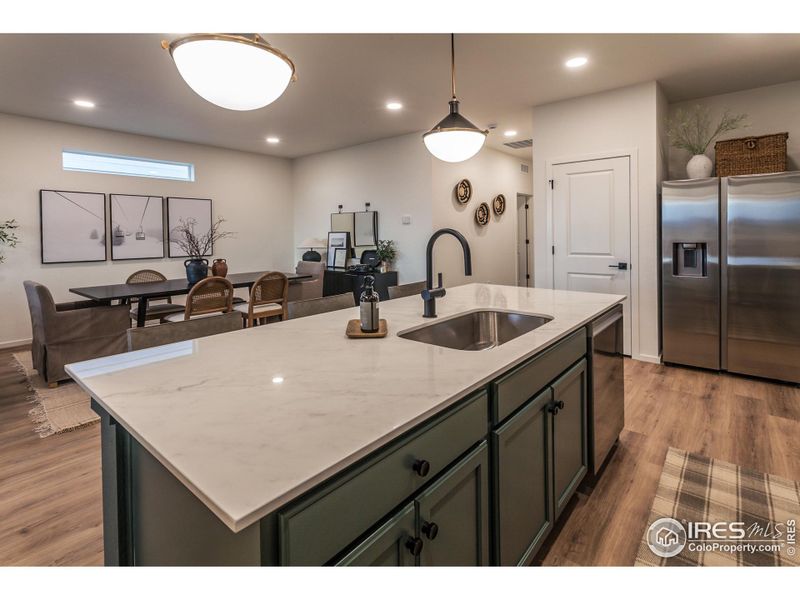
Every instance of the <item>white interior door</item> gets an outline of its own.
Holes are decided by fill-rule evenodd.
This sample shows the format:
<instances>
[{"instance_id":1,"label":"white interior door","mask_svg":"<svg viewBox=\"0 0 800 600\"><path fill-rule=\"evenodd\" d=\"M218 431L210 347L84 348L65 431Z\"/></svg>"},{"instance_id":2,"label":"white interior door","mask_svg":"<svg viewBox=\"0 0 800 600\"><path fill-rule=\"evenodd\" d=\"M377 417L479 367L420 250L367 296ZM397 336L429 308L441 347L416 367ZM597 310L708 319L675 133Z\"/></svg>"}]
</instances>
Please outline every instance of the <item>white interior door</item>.
<instances>
[{"instance_id":1,"label":"white interior door","mask_svg":"<svg viewBox=\"0 0 800 600\"><path fill-rule=\"evenodd\" d=\"M554 288L581 291L621 294L628 296L624 304L624 353L631 355L631 330L630 297L631 293L630 236L630 158L623 157L558 164L553 166L552 194L553 206L553 260Z\"/></svg>"}]
</instances>

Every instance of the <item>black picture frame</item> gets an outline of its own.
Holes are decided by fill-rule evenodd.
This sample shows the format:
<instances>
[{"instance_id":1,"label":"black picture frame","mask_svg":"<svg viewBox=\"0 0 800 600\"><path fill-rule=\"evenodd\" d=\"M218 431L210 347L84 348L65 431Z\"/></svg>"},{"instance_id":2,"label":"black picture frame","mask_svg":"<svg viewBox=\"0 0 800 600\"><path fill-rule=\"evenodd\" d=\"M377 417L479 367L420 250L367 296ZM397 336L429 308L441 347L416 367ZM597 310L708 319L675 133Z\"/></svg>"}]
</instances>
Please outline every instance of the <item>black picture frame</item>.
<instances>
[{"instance_id":1,"label":"black picture frame","mask_svg":"<svg viewBox=\"0 0 800 600\"><path fill-rule=\"evenodd\" d=\"M326 266L333 267L335 260L335 250L338 248L344 248L347 252L349 254L352 248L350 236L350 232L346 231L332 231L328 233L327 253L326 260ZM345 245L340 245L332 246L332 236L339 238L340 236L344 236Z\"/></svg>"},{"instance_id":2,"label":"black picture frame","mask_svg":"<svg viewBox=\"0 0 800 600\"><path fill-rule=\"evenodd\" d=\"M360 247L377 246L379 237L378 230L378 211L363 211L354 213L354 247ZM365 220L371 223L371 235L359 236L359 221Z\"/></svg>"},{"instance_id":3,"label":"black picture frame","mask_svg":"<svg viewBox=\"0 0 800 600\"><path fill-rule=\"evenodd\" d=\"M345 269L347 265L348 253L348 248L335 248L334 255L333 268Z\"/></svg>"},{"instance_id":4,"label":"black picture frame","mask_svg":"<svg viewBox=\"0 0 800 600\"><path fill-rule=\"evenodd\" d=\"M59 264L105 262L108 260L107 211L107 199L105 193L87 191L40 189L39 194L40 253L41 264ZM63 194L78 194L96 196L101 197L102 217L94 213L89 213L101 220L101 233L97 232L97 239L101 240L103 252L103 257L84 259L67 258L63 260L54 260L48 257L50 253L48 246L50 245L49 238L54 234L49 231L49 227L46 223L48 219L45 215L46 194L54 194L64 198ZM60 222L57 231L62 232L70 232L69 223L64 223L63 219L56 219ZM94 229L90 234L90 239L94 239ZM73 200L66 198L66 200L75 204ZM68 246L74 247L73 243ZM81 207L85 212L85 207Z\"/></svg>"},{"instance_id":5,"label":"black picture frame","mask_svg":"<svg viewBox=\"0 0 800 600\"><path fill-rule=\"evenodd\" d=\"M163 259L166 255L165 247L168 242L165 227L165 200L163 196L158 195L129 194L109 193L109 236L112 261L144 260L159 259ZM131 197L153 199L157 199L159 204L161 242L161 251L160 255L123 257L115 256L115 226L114 203L115 197Z\"/></svg>"},{"instance_id":6,"label":"black picture frame","mask_svg":"<svg viewBox=\"0 0 800 600\"><path fill-rule=\"evenodd\" d=\"M173 215L171 208L178 204L178 201L190 201L200 203L208 203L208 228L213 222L213 207L211 198L198 198L170 196L166 198L166 214L167 226L166 239L168 258L189 258L187 255L173 248L172 233L177 224L177 215ZM214 252L213 243L210 251L204 256L212 256Z\"/></svg>"}]
</instances>

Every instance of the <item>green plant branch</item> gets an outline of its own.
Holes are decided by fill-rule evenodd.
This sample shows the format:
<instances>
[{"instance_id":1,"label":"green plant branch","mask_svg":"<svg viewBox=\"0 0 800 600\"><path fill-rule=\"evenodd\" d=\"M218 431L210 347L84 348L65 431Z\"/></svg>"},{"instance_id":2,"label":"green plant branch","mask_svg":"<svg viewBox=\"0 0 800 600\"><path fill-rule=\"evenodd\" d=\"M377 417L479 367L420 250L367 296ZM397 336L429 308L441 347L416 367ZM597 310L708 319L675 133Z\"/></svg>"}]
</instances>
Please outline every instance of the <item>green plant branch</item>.
<instances>
[{"instance_id":1,"label":"green plant branch","mask_svg":"<svg viewBox=\"0 0 800 600\"><path fill-rule=\"evenodd\" d=\"M397 252L394 240L379 240L377 246L377 252L379 259L383 262L392 262L396 258Z\"/></svg>"},{"instance_id":2,"label":"green plant branch","mask_svg":"<svg viewBox=\"0 0 800 600\"><path fill-rule=\"evenodd\" d=\"M668 123L667 134L671 141L673 147L686 150L695 155L704 154L711 143L717 138L724 133L748 126L745 122L747 114L733 114L727 109L712 132L710 108L696 104L692 109L678 108Z\"/></svg>"}]
</instances>

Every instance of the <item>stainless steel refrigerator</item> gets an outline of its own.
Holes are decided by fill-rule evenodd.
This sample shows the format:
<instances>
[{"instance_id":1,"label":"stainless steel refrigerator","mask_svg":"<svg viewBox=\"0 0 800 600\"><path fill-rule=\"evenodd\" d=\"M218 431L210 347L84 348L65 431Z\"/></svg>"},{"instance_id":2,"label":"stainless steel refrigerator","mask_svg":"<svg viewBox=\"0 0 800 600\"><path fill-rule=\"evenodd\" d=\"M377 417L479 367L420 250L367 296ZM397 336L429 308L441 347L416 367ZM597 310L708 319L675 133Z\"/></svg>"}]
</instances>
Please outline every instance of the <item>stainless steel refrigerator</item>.
<instances>
[{"instance_id":1,"label":"stainless steel refrigerator","mask_svg":"<svg viewBox=\"0 0 800 600\"><path fill-rule=\"evenodd\" d=\"M662 337L664 362L694 366L800 383L800 172L663 182L661 220L662 270Z\"/></svg>"}]
</instances>

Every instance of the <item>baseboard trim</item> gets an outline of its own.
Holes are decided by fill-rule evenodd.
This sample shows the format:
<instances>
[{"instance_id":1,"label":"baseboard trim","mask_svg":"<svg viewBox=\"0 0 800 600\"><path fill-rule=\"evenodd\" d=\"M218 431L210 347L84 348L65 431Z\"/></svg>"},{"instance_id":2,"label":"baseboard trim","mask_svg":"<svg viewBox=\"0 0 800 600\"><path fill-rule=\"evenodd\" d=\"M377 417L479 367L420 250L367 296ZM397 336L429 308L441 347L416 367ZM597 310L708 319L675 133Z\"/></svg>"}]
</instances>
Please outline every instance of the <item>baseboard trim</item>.
<instances>
[{"instance_id":1,"label":"baseboard trim","mask_svg":"<svg viewBox=\"0 0 800 600\"><path fill-rule=\"evenodd\" d=\"M657 355L639 354L631 358L644 362L656 364L661 364L662 360L661 359L661 354Z\"/></svg>"},{"instance_id":2,"label":"baseboard trim","mask_svg":"<svg viewBox=\"0 0 800 600\"><path fill-rule=\"evenodd\" d=\"M0 349L15 348L13 347L30 345L32 342L32 338L27 338L25 339L15 340L0 342Z\"/></svg>"}]
</instances>

